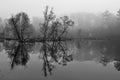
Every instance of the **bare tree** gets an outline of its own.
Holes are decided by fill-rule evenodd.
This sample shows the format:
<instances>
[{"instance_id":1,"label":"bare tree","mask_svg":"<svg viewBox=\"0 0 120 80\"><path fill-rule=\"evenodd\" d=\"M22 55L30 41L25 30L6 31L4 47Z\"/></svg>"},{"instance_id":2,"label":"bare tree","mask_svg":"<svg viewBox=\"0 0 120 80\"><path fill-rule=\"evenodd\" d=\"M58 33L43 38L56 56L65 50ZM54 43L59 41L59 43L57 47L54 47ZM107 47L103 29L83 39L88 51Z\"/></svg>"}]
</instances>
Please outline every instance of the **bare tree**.
<instances>
[{"instance_id":1,"label":"bare tree","mask_svg":"<svg viewBox=\"0 0 120 80\"><path fill-rule=\"evenodd\" d=\"M50 9L50 11L47 5L46 8L44 12L44 23L42 24L41 31L42 35L40 36L43 36L43 39L56 40L63 38L68 31L68 27L71 26L73 26L74 22L70 19L69 18L68 16L64 16L59 18L56 17L53 11L53 9Z\"/></svg>"}]
</instances>

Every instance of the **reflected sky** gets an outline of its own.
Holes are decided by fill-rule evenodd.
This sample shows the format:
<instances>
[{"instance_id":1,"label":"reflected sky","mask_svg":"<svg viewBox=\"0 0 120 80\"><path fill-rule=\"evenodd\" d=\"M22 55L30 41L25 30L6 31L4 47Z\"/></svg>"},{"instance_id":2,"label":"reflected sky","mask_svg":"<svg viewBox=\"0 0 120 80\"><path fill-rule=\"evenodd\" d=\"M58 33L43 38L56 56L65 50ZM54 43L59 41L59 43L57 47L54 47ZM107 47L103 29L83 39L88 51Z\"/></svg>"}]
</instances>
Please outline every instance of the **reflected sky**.
<instances>
[{"instance_id":1,"label":"reflected sky","mask_svg":"<svg viewBox=\"0 0 120 80\"><path fill-rule=\"evenodd\" d=\"M115 41L106 41L102 40L98 41L91 41L71 40L73 41L63 42L56 42L36 43L19 43L15 41L5 41L4 43L0 43L0 79L3 80L20 80L24 79L29 80L34 80L32 79L38 80L42 79L43 80L67 80L65 79L72 80L97 80L119 80L120 78L119 76L120 72L119 73L120 67L120 59L119 55L120 49L120 44L117 40Z\"/></svg>"}]
</instances>

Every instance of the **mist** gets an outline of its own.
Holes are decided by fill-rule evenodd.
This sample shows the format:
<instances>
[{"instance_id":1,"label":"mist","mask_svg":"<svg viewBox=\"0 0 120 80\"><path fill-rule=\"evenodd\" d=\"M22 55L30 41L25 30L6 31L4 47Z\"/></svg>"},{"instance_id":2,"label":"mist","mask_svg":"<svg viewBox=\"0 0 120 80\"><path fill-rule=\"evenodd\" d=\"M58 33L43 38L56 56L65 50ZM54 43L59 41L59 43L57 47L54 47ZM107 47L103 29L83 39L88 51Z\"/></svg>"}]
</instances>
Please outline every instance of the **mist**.
<instances>
[{"instance_id":1,"label":"mist","mask_svg":"<svg viewBox=\"0 0 120 80\"><path fill-rule=\"evenodd\" d=\"M41 80L39 79L46 80L120 80L120 49L120 9L119 0L0 0L0 80L34 80L32 79Z\"/></svg>"}]
</instances>

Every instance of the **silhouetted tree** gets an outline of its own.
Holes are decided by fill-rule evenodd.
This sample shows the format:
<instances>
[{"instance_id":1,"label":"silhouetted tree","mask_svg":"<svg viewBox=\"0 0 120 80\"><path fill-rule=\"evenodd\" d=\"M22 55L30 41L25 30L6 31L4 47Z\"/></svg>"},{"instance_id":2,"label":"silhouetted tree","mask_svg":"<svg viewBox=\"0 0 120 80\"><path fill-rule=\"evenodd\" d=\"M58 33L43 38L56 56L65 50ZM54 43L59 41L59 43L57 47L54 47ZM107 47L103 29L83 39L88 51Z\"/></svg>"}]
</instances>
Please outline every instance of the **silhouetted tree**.
<instances>
[{"instance_id":1,"label":"silhouetted tree","mask_svg":"<svg viewBox=\"0 0 120 80\"><path fill-rule=\"evenodd\" d=\"M41 33L42 33L41 37L42 35L44 39L50 39L54 40L55 39L59 39L64 37L65 38L63 35L65 35L66 32L67 34L68 28L69 26L73 26L74 22L67 17L69 16L65 16L58 18L57 19L55 15L54 14L52 8L49 12L49 10L48 6L47 6L44 13L44 22L41 28Z\"/></svg>"},{"instance_id":2,"label":"silhouetted tree","mask_svg":"<svg viewBox=\"0 0 120 80\"><path fill-rule=\"evenodd\" d=\"M14 38L16 38L20 40L25 40L23 39L31 38L32 37L33 27L31 23L30 25L30 21L26 13L22 12L20 13L16 14L18 15L12 16L9 20L8 18L8 23L6 23L6 30L7 32L5 33L9 35L10 33L13 37L14 35Z\"/></svg>"}]
</instances>

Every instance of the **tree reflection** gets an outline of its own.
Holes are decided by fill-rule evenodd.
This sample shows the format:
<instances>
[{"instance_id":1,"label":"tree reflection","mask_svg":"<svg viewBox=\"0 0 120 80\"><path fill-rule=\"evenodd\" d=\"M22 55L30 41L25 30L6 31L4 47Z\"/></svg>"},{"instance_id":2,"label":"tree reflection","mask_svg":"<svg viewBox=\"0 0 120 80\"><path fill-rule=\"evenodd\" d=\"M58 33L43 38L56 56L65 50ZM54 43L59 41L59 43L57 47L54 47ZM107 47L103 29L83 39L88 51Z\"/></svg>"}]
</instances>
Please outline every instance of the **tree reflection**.
<instances>
[{"instance_id":1,"label":"tree reflection","mask_svg":"<svg viewBox=\"0 0 120 80\"><path fill-rule=\"evenodd\" d=\"M73 60L72 54L70 54L68 53L67 44L66 46L65 41L55 41L49 42L46 41L42 42L42 45L40 51L41 56L43 60L43 67L42 69L44 73L44 76L47 76L49 74L51 75L55 67L55 65L56 63L60 65L66 66L67 64L67 62L69 62ZM9 58L11 62L11 69L12 69L16 66L23 65L21 66L25 66L29 60L29 54L32 50L33 46L34 48L34 43L21 42L13 41L5 41L4 44L6 52L7 53Z\"/></svg>"},{"instance_id":2,"label":"tree reflection","mask_svg":"<svg viewBox=\"0 0 120 80\"><path fill-rule=\"evenodd\" d=\"M3 49L3 46L1 42L0 45L0 53Z\"/></svg>"},{"instance_id":3,"label":"tree reflection","mask_svg":"<svg viewBox=\"0 0 120 80\"><path fill-rule=\"evenodd\" d=\"M107 66L108 63L111 62L109 58L106 57L108 56L102 56L99 62L104 66Z\"/></svg>"},{"instance_id":4,"label":"tree reflection","mask_svg":"<svg viewBox=\"0 0 120 80\"><path fill-rule=\"evenodd\" d=\"M114 67L116 68L116 70L120 71L120 60L118 60L114 63Z\"/></svg>"},{"instance_id":5,"label":"tree reflection","mask_svg":"<svg viewBox=\"0 0 120 80\"><path fill-rule=\"evenodd\" d=\"M67 47L63 41L55 41L57 42L54 41L49 43L48 42L44 42L42 46L40 51L41 51L43 62L43 66L44 76L47 76L49 72L51 75L54 68L55 68L54 64L57 63L64 66L68 64L66 63L69 62L73 60L73 59L72 55L67 52L68 51Z\"/></svg>"},{"instance_id":6,"label":"tree reflection","mask_svg":"<svg viewBox=\"0 0 120 80\"><path fill-rule=\"evenodd\" d=\"M4 44L6 52L7 53L9 58L11 61L11 68L12 70L15 66L20 65L25 66L27 63L29 59L29 55L28 52L30 52L30 48L31 48L33 44L30 44L22 42L10 41L8 42L7 40Z\"/></svg>"}]
</instances>

